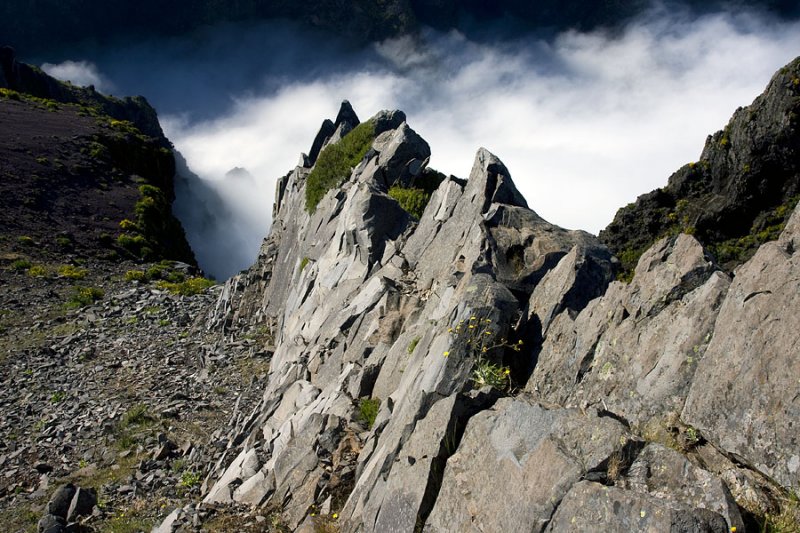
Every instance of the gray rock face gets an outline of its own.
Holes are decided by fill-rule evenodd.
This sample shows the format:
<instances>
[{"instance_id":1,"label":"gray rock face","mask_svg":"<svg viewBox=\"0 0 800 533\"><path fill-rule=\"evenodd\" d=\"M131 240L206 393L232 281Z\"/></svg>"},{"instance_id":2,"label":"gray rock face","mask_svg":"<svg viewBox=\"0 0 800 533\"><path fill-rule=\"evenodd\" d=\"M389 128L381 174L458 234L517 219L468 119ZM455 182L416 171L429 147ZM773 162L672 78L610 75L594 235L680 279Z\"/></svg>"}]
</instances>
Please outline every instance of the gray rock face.
<instances>
[{"instance_id":1,"label":"gray rock face","mask_svg":"<svg viewBox=\"0 0 800 533\"><path fill-rule=\"evenodd\" d=\"M657 444L648 444L638 455L617 484L621 488L656 498L662 503L677 509L683 508L689 510L699 508L706 509L722 516L725 520L729 532L732 527L739 531L744 530L744 524L738 507L729 490L722 480L709 472L690 463L686 457L676 451ZM627 466L622 462L621 467Z\"/></svg>"},{"instance_id":2,"label":"gray rock face","mask_svg":"<svg viewBox=\"0 0 800 533\"><path fill-rule=\"evenodd\" d=\"M796 423L800 418L800 317L795 311L800 305L800 256L795 250L795 244L800 238L800 210L796 210L779 241L764 244L752 259L739 268L720 310L713 336L704 357L699 363L683 414L684 420L700 429L706 438L787 486L800 486L800 444L797 440Z\"/></svg>"},{"instance_id":3,"label":"gray rock face","mask_svg":"<svg viewBox=\"0 0 800 533\"><path fill-rule=\"evenodd\" d=\"M478 152L469 181L447 178L435 192L417 225L386 192L394 183L407 183L425 168L431 149L406 123L401 112L383 112L373 118L377 136L370 151L341 188L328 193L311 216L303 209L306 169L299 167L279 183L277 216L255 267L226 284L210 326L235 327L238 322L258 320L275 325L275 352L263 399L249 418L232 431L232 442L242 443L231 448L205 498L206 502L237 502L255 505L280 504L289 527L298 527L312 505L337 494L342 481L325 466L334 461L345 471L352 469L353 487L339 513L347 528L389 531L411 531L431 513L445 463L470 416L493 403L496 393L470 391L474 355L464 338L447 332L452 324L477 315L492 325L486 332L491 340L507 336L521 316L534 285L573 248L590 249L610 262L595 238L584 232L572 232L550 225L527 208L503 164L485 149ZM372 430L365 434L358 417L358 399L367 395L382 401ZM350 464L342 468L343 450L349 449Z\"/></svg>"},{"instance_id":4,"label":"gray rock face","mask_svg":"<svg viewBox=\"0 0 800 533\"><path fill-rule=\"evenodd\" d=\"M577 485L565 496L547 528L547 532L576 531L589 531L598 530L623 533L633 531L684 533L725 533L730 531L723 517L717 514L702 508L675 508L654 497L583 481Z\"/></svg>"},{"instance_id":5,"label":"gray rock face","mask_svg":"<svg viewBox=\"0 0 800 533\"><path fill-rule=\"evenodd\" d=\"M424 530L433 532L468 531L500 532L507 531L543 531L560 501L573 484L597 468L627 442L627 433L624 427L613 419L585 415L577 410L551 409L526 400L503 398L490 410L479 413L470 420L458 450L448 461L438 498Z\"/></svg>"},{"instance_id":6,"label":"gray rock face","mask_svg":"<svg viewBox=\"0 0 800 533\"><path fill-rule=\"evenodd\" d=\"M575 406L594 405L612 412L625 419L643 434L652 423L656 425L681 412L692 377L713 333L715 318L729 283L727 276L716 270L697 241L686 234L673 239L662 240L641 257L632 284L612 283L605 295L593 301L574 319L568 312L563 312L550 322L537 365L526 389L548 400ZM533 309L545 308L545 318L551 306L539 305L535 292ZM551 280L539 287L545 292Z\"/></svg>"}]
</instances>

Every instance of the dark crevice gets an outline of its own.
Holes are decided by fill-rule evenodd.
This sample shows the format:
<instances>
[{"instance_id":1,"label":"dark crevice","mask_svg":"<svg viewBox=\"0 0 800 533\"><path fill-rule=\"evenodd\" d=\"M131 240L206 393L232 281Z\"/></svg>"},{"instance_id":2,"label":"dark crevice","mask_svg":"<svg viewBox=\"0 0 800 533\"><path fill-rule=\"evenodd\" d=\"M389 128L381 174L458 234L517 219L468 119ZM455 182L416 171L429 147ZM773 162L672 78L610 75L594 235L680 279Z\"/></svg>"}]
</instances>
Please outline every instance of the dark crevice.
<instances>
[{"instance_id":1,"label":"dark crevice","mask_svg":"<svg viewBox=\"0 0 800 533\"><path fill-rule=\"evenodd\" d=\"M523 389L534 372L542 346L543 341L541 324L538 317L534 315L531 320L524 324L520 321L520 325L515 329L519 336L517 339L523 341L521 351L508 350L504 353L503 362L511 371L512 383Z\"/></svg>"},{"instance_id":2,"label":"dark crevice","mask_svg":"<svg viewBox=\"0 0 800 533\"><path fill-rule=\"evenodd\" d=\"M471 417L480 412L491 408L499 398L497 392L493 391L488 394L478 392L474 397L459 395L453 408L453 413L447 426L437 454L432 460L425 490L417 515L415 525L415 531L421 532L434 506L443 481L446 464L448 460L458 449L468 422Z\"/></svg>"},{"instance_id":3,"label":"dark crevice","mask_svg":"<svg viewBox=\"0 0 800 533\"><path fill-rule=\"evenodd\" d=\"M757 291L749 294L744 298L743 303L746 303L751 299L756 296L764 294L768 294L766 295L772 294L772 291L768 290L763 290L765 291Z\"/></svg>"},{"instance_id":4,"label":"dark crevice","mask_svg":"<svg viewBox=\"0 0 800 533\"><path fill-rule=\"evenodd\" d=\"M606 409L600 409L597 413L598 417L607 417L615 420L621 423L627 429L631 432L631 426L628 420L623 416Z\"/></svg>"},{"instance_id":5,"label":"dark crevice","mask_svg":"<svg viewBox=\"0 0 800 533\"><path fill-rule=\"evenodd\" d=\"M598 338L582 359L580 363L578 372L575 379L575 385L579 384L582 380L584 376L589 370L594 359L595 354L596 350L599 340Z\"/></svg>"}]
</instances>

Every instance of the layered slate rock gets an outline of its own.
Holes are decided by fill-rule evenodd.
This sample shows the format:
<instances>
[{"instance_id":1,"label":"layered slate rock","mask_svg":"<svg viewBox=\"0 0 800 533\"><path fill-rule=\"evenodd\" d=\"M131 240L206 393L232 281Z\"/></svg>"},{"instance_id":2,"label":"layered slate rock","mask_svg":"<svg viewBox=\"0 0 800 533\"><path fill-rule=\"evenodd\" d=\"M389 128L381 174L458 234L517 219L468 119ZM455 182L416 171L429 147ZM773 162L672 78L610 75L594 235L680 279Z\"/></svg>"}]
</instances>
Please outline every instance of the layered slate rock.
<instances>
[{"instance_id":1,"label":"layered slate rock","mask_svg":"<svg viewBox=\"0 0 800 533\"><path fill-rule=\"evenodd\" d=\"M457 452L449 458L436 504L426 524L425 530L433 532L468 531L543 531L559 502L575 483L607 461L610 456L625 445L628 435L623 425L613 419L584 414L577 410L551 409L530 401L506 398L497 402L492 409L479 413L470 420Z\"/></svg>"},{"instance_id":2,"label":"layered slate rock","mask_svg":"<svg viewBox=\"0 0 800 533\"><path fill-rule=\"evenodd\" d=\"M488 151L480 149L468 181L446 178L433 194L418 224L386 192L395 184L408 186L424 171L431 149L406 123L401 112L383 112L372 119L377 134L370 151L341 187L327 192L312 215L304 210L304 188L309 169L300 166L278 183L275 221L254 268L228 281L210 324L232 330L241 322L261 321L273 327L275 338L271 371L262 402L231 432L231 448L219 464L219 478L209 480L207 503L232 501L257 505L280 504L288 526L297 527L313 505L320 505L329 497L340 502L342 522L352 529L411 531L430 514L445 464L471 416L492 405L498 395L491 391L470 391L473 360L465 340L447 332L451 324L477 315L493 325L487 333L497 339L508 336L523 314L532 289L573 248L603 250L593 236L552 226L529 209L502 162ZM368 396L382 402L371 432L358 420L358 400ZM330 474L333 463L352 472L345 477ZM610 254L597 253L609 263L602 271L611 275ZM349 467L342 466L343 456L355 456Z\"/></svg>"},{"instance_id":3,"label":"layered slate rock","mask_svg":"<svg viewBox=\"0 0 800 533\"><path fill-rule=\"evenodd\" d=\"M698 242L690 235L661 240L641 257L631 284L613 282L603 297L594 300L576 317L566 310L551 320L533 375L526 388L545 399L566 405L583 406L592 405L614 413L644 433L649 426L659 427L681 412L692 378L713 333L716 316L730 282L728 276L718 270ZM551 282L560 286L560 279L548 279L536 289L544 293ZM550 307L545 307L543 322L547 320Z\"/></svg>"},{"instance_id":4,"label":"layered slate rock","mask_svg":"<svg viewBox=\"0 0 800 533\"><path fill-rule=\"evenodd\" d=\"M800 444L797 439L797 422L800 418L800 318L796 311L800 305L800 256L795 248L800 239L800 208L797 208L779 241L764 244L752 259L739 268L719 312L713 337L698 367L683 413L684 419L699 429L712 442L788 487L800 487Z\"/></svg>"}]
</instances>

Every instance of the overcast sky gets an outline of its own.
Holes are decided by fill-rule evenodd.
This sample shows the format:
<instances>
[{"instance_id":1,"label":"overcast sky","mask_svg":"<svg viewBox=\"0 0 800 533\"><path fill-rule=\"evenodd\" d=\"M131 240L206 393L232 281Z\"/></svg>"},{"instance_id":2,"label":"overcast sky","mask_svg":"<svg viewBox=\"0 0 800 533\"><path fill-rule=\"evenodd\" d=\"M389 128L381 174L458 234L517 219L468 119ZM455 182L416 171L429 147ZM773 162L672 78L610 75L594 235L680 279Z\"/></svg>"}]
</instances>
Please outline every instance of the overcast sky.
<instances>
[{"instance_id":1,"label":"overcast sky","mask_svg":"<svg viewBox=\"0 0 800 533\"><path fill-rule=\"evenodd\" d=\"M724 127L736 107L749 104L763 90L773 73L800 53L800 25L749 14L718 14L695 19L684 13L652 12L617 34L567 32L546 40L533 35L493 44L471 42L459 33L425 32L420 40L400 39L358 50L288 25L269 24L213 30L201 40L141 43L45 67L51 74L116 94L143 93L157 108L166 133L193 171L219 189L238 215L234 226L245 244L241 255L213 269L220 278L250 264L268 227L275 179L293 168L301 152L307 152L323 118L334 118L341 101L348 98L363 121L381 109L398 108L406 112L409 124L430 143L432 168L466 178L478 147L484 146L503 160L532 209L554 224L596 233L610 222L616 210L646 192L665 184L672 171L698 158L707 135ZM235 167L246 167L254 179L223 180L225 173ZM190 240L204 238L189 228Z\"/></svg>"}]
</instances>

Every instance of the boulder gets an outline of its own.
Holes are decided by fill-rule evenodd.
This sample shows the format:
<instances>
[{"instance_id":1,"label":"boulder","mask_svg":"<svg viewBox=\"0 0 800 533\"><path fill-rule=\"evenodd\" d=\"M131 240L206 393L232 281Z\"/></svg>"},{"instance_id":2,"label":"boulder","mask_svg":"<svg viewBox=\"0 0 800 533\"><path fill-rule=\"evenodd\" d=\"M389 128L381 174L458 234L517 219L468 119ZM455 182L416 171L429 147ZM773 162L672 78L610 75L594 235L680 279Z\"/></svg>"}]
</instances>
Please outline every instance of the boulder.
<instances>
[{"instance_id":1,"label":"boulder","mask_svg":"<svg viewBox=\"0 0 800 533\"><path fill-rule=\"evenodd\" d=\"M703 508L675 508L655 497L587 481L582 481L574 486L564 497L545 530L549 532L574 531L605 531L619 533L626 533L632 531L644 531L682 533L726 533L730 531L724 518L718 514Z\"/></svg>"},{"instance_id":2,"label":"boulder","mask_svg":"<svg viewBox=\"0 0 800 533\"><path fill-rule=\"evenodd\" d=\"M518 398L505 398L498 401L492 409L478 413L469 422L457 451L448 459L438 497L426 524L426 530L433 532L462 531L542 531L560 500L573 484L597 468L627 442L628 434L624 427L615 420L573 410L548 408L540 404Z\"/></svg>"}]
</instances>

